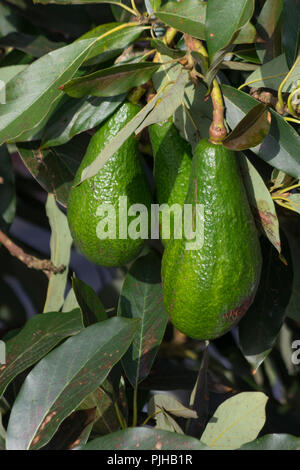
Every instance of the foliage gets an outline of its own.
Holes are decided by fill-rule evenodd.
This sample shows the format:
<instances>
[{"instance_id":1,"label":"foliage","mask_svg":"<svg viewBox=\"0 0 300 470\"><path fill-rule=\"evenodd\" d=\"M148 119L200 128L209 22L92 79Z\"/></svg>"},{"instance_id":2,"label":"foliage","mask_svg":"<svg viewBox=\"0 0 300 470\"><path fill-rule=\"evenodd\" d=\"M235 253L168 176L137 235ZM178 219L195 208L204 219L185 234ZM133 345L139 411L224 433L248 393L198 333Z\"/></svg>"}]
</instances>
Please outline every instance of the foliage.
<instances>
[{"instance_id":1,"label":"foliage","mask_svg":"<svg viewBox=\"0 0 300 470\"><path fill-rule=\"evenodd\" d=\"M300 113L299 1L239 0L202 0L113 0L3 0L0 4L0 237L1 275L0 328L6 351L6 363L0 364L0 449L137 449L299 449L300 343L300 170L299 135ZM172 117L180 134L194 148L200 138L207 138L213 118L212 93L218 88L224 100L227 137L224 146L239 152L241 172L261 239L263 271L255 301L237 328L209 345L186 337L171 327L163 304L160 272L162 244L152 239L132 264L116 270L103 270L82 259L73 246L65 212L73 180L92 135L128 98L141 104L141 110L100 153L94 162L83 171L81 182L95 175L131 134L137 137L147 174L152 179L153 157L147 127ZM27 237L28 223L34 229Z\"/></svg>"}]
</instances>

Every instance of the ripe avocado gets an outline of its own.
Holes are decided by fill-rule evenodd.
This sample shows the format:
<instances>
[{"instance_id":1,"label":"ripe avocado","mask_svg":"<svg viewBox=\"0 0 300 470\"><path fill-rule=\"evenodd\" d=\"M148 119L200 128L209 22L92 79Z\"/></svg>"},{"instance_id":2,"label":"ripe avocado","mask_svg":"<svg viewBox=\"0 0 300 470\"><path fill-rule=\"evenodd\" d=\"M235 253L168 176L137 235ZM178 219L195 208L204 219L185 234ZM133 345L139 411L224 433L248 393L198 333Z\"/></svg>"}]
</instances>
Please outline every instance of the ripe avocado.
<instances>
[{"instance_id":1,"label":"ripe avocado","mask_svg":"<svg viewBox=\"0 0 300 470\"><path fill-rule=\"evenodd\" d=\"M144 243L144 239L119 238L119 228L122 216L119 212L119 196L127 196L127 207L137 203L145 205L149 210L152 200L150 188L143 171L138 150L138 143L133 134L107 162L94 177L84 181L79 186L75 186L80 180L82 171L96 159L100 152L123 127L136 115L140 107L129 102L125 102L102 126L93 136L83 159L74 180L74 185L70 193L67 210L67 214L70 230L75 243L80 251L94 263L105 266L120 266L126 264L137 256ZM111 204L116 211L116 238L99 239L97 235L97 228L100 221L107 218L107 214L97 215L98 207L104 203ZM128 224L137 217L128 215Z\"/></svg>"},{"instance_id":2,"label":"ripe avocado","mask_svg":"<svg viewBox=\"0 0 300 470\"><path fill-rule=\"evenodd\" d=\"M162 274L164 289L164 302L173 323L180 331L193 338L204 340L214 339L224 334L238 322L252 303L258 286L261 269L261 254L258 236L238 167L235 153L220 145L215 145L206 140L202 140L195 149L187 194L185 204L192 204L193 210L196 204L204 204L204 233L202 246L194 250L186 250L185 237L181 240L171 240L165 250L162 263ZM193 223L197 222L193 211Z\"/></svg>"},{"instance_id":3,"label":"ripe avocado","mask_svg":"<svg viewBox=\"0 0 300 470\"><path fill-rule=\"evenodd\" d=\"M187 191L192 162L192 152L190 144L181 137L178 130L173 123L172 115L169 119L161 123L149 126L149 132L154 158L154 175L157 201L160 205L166 203L169 207L175 204L179 204L183 206ZM173 213L171 213L170 222L171 239L172 238L174 219ZM164 246L170 239L163 239Z\"/></svg>"}]
</instances>

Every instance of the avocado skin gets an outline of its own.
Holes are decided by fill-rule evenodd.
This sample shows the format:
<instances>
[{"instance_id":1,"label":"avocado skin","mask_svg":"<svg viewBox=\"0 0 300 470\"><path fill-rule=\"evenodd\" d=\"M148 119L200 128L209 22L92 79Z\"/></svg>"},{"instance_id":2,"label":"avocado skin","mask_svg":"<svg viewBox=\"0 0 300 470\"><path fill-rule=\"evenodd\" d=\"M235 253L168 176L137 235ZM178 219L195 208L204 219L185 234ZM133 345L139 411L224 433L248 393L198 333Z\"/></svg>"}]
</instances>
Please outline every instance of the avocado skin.
<instances>
[{"instance_id":1,"label":"avocado skin","mask_svg":"<svg viewBox=\"0 0 300 470\"><path fill-rule=\"evenodd\" d=\"M149 209L151 205L152 199L149 185L145 177L139 156L137 139L132 135L106 163L95 176L86 180L78 186L74 186L80 182L82 170L92 163L103 149L111 140L140 110L140 107L129 102L125 102L102 126L93 136L83 159L74 179L74 185L70 193L67 210L68 221L71 233L75 243L81 253L94 263L107 267L124 265L136 257L144 244L145 240L139 239L134 240L130 238L124 239L118 239L119 227L119 196L127 196L127 206L138 203L143 204ZM95 228L102 217L96 215L97 208L103 203L112 204L116 210L116 239L98 239ZM128 217L128 224L136 217Z\"/></svg>"},{"instance_id":2,"label":"avocado skin","mask_svg":"<svg viewBox=\"0 0 300 470\"><path fill-rule=\"evenodd\" d=\"M190 144L181 137L179 132L173 122L172 115L169 119L163 122L149 126L149 134L154 156L154 175L157 201L160 205L165 203L171 206L174 204L179 204L183 207L187 191L192 162L192 152ZM171 212L170 234L172 239L172 230L174 218ZM169 239L162 239L163 245L167 245Z\"/></svg>"},{"instance_id":3,"label":"avocado skin","mask_svg":"<svg viewBox=\"0 0 300 470\"><path fill-rule=\"evenodd\" d=\"M258 286L261 269L261 254L258 236L238 167L235 153L220 145L215 145L206 140L202 140L195 149L188 190L185 204L204 204L204 242L202 247L196 250L185 250L185 237L181 240L171 240L168 244L163 256L162 267L162 276L164 288L164 303L173 323L177 329L191 337L202 340L214 339L224 334L237 324L252 303Z\"/></svg>"}]
</instances>

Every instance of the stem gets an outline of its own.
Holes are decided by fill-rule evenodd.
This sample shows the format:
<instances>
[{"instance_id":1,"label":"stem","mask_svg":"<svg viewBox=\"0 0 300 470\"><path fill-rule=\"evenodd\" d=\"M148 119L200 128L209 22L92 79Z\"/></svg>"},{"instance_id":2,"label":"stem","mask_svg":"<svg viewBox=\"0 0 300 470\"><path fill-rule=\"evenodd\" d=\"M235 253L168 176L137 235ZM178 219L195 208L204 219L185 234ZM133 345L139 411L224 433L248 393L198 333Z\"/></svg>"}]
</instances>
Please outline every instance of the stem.
<instances>
[{"instance_id":1,"label":"stem","mask_svg":"<svg viewBox=\"0 0 300 470\"><path fill-rule=\"evenodd\" d=\"M155 412L148 416L142 424L141 426L145 426L148 422L148 421L152 419L158 414L163 412L163 411L161 408L160 410L156 410Z\"/></svg>"},{"instance_id":2,"label":"stem","mask_svg":"<svg viewBox=\"0 0 300 470\"><path fill-rule=\"evenodd\" d=\"M134 104L138 104L138 103L141 98L145 93L147 89L148 85L146 83L135 88L130 91L127 97L127 100Z\"/></svg>"},{"instance_id":3,"label":"stem","mask_svg":"<svg viewBox=\"0 0 300 470\"><path fill-rule=\"evenodd\" d=\"M117 416L119 422L121 427L123 430L126 429L126 424L124 419L120 410L117 402L115 402L114 405Z\"/></svg>"},{"instance_id":4,"label":"stem","mask_svg":"<svg viewBox=\"0 0 300 470\"><path fill-rule=\"evenodd\" d=\"M299 124L300 124L300 120L298 119L287 117L285 117L284 120L287 121L293 122Z\"/></svg>"},{"instance_id":5,"label":"stem","mask_svg":"<svg viewBox=\"0 0 300 470\"><path fill-rule=\"evenodd\" d=\"M295 111L293 107L292 101L294 97L300 94L300 88L298 88L291 93L290 94L288 98L288 102L287 102L289 113L296 118L298 118L298 114Z\"/></svg>"},{"instance_id":6,"label":"stem","mask_svg":"<svg viewBox=\"0 0 300 470\"><path fill-rule=\"evenodd\" d=\"M139 11L136 6L135 1L136 0L131 0L131 3L133 11L135 11L136 16L141 16Z\"/></svg>"},{"instance_id":7,"label":"stem","mask_svg":"<svg viewBox=\"0 0 300 470\"><path fill-rule=\"evenodd\" d=\"M42 260L35 257L26 253L9 238L4 232L0 230L0 243L9 251L11 255L17 258L29 268L43 271L48 277L50 273L56 274L61 273L65 270L65 266L55 267L50 260Z\"/></svg>"},{"instance_id":8,"label":"stem","mask_svg":"<svg viewBox=\"0 0 300 470\"><path fill-rule=\"evenodd\" d=\"M137 398L138 386L137 383L134 389L133 398L133 416L132 427L136 427L137 425L138 420L137 403Z\"/></svg>"},{"instance_id":9,"label":"stem","mask_svg":"<svg viewBox=\"0 0 300 470\"><path fill-rule=\"evenodd\" d=\"M295 62L285 77L282 81L279 87L278 92L278 97L277 110L282 112L284 108L284 103L282 95L282 91L284 86L291 74L294 70L298 63L300 59L300 56L298 56Z\"/></svg>"},{"instance_id":10,"label":"stem","mask_svg":"<svg viewBox=\"0 0 300 470\"><path fill-rule=\"evenodd\" d=\"M224 121L224 106L222 94L219 84L216 78L215 78L212 83L211 97L213 105L213 120L209 130L210 141L215 144L221 144L227 133ZM209 61L208 54L206 49L201 41L190 36L186 34L184 35L187 48L191 50L199 53L202 57L202 66L204 74L206 74L209 68Z\"/></svg>"},{"instance_id":11,"label":"stem","mask_svg":"<svg viewBox=\"0 0 300 470\"><path fill-rule=\"evenodd\" d=\"M135 16L140 16L139 12L137 11L139 10L132 9L126 5L122 3L116 2L110 2L110 4L113 4L118 6L124 9L129 12Z\"/></svg>"}]
</instances>

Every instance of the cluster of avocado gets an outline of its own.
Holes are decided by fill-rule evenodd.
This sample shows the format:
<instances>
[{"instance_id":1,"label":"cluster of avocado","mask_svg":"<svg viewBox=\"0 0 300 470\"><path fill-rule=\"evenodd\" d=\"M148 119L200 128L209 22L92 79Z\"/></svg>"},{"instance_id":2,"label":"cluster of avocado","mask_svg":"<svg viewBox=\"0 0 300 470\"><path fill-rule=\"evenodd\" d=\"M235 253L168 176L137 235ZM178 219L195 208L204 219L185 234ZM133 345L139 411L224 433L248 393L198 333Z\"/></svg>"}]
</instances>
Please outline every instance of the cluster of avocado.
<instances>
[{"instance_id":1,"label":"cluster of avocado","mask_svg":"<svg viewBox=\"0 0 300 470\"><path fill-rule=\"evenodd\" d=\"M257 290L261 268L261 254L257 232L239 170L236 153L227 149L222 144L216 145L205 139L201 140L193 153L189 144L180 135L171 118L165 122L151 125L149 131L154 157L154 175L157 204L190 204L192 208L201 203L204 208L203 240L197 249L186 249L187 237L162 239L165 246L162 262L162 276L165 306L175 327L192 338L207 340L216 338L224 334L237 324L251 304ZM97 209L102 203L111 204L116 210L116 234L121 221L118 214L119 196L127 196L128 207L134 204L144 204L150 210L152 202L151 191L140 160L137 139L132 135L109 160L96 175L78 185L83 169L90 165L112 138L136 115L140 107L126 101L104 124L93 136L75 178L68 203L67 215L72 236L79 250L88 258L97 264L105 266L120 266L132 261L140 252L145 240L128 238L100 239L97 235L97 225L101 216L97 215Z\"/></svg>"}]
</instances>

